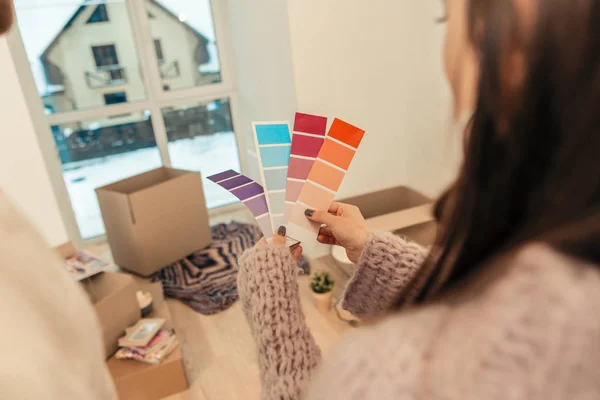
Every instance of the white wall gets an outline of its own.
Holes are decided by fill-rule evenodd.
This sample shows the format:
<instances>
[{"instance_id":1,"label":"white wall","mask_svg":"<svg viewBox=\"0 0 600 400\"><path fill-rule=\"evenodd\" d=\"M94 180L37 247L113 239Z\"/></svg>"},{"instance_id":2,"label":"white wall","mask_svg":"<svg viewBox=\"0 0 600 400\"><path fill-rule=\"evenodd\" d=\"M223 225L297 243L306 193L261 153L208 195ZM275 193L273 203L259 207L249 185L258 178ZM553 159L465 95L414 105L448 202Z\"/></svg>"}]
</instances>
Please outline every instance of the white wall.
<instances>
[{"instance_id":1,"label":"white wall","mask_svg":"<svg viewBox=\"0 0 600 400\"><path fill-rule=\"evenodd\" d=\"M0 38L0 190L4 191L30 220L43 235L51 246L56 246L67 241L67 235L43 159L28 109L5 38Z\"/></svg>"},{"instance_id":2,"label":"white wall","mask_svg":"<svg viewBox=\"0 0 600 400\"><path fill-rule=\"evenodd\" d=\"M441 2L428 0L394 1L367 1L304 0L289 2L289 16L298 110L338 117L367 130L365 138L337 197L353 195L397 185L409 185L431 196L436 195L452 178L456 167L457 151L450 129L450 93L445 83L442 67L442 47L444 27L435 24L434 20L442 15Z\"/></svg>"},{"instance_id":3,"label":"white wall","mask_svg":"<svg viewBox=\"0 0 600 400\"><path fill-rule=\"evenodd\" d=\"M251 125L251 121L260 121L292 119L296 110L296 96L288 20L288 7L286 1L278 0L228 0L228 9L233 47L236 78L236 87L238 91L238 105L240 112L240 122L236 129L244 133L245 145L250 151L250 155L247 159L249 166L245 172L255 179L259 179L256 158L252 156L253 143Z\"/></svg>"}]
</instances>

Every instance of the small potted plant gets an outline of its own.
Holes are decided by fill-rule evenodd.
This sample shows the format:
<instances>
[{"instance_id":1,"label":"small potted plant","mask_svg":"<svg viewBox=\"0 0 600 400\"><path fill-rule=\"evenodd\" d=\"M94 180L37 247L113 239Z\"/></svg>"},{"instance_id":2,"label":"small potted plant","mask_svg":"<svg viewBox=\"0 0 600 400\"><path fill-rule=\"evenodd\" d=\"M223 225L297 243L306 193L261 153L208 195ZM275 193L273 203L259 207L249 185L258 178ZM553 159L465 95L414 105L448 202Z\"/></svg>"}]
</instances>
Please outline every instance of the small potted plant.
<instances>
[{"instance_id":1,"label":"small potted plant","mask_svg":"<svg viewBox=\"0 0 600 400\"><path fill-rule=\"evenodd\" d=\"M312 290L316 306L319 311L324 313L328 312L331 306L331 300L332 290L334 285L334 281L330 277L329 272L316 272L311 275L310 282L310 286Z\"/></svg>"}]
</instances>

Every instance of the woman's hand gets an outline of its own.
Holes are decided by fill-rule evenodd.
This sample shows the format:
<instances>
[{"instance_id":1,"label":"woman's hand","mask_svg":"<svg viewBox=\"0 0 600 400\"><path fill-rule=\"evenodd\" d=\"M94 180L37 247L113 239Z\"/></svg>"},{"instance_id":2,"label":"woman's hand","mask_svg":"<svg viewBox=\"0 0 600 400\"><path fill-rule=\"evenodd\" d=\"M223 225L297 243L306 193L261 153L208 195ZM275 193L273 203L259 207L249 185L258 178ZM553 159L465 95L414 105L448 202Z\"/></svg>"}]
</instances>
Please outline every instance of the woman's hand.
<instances>
[{"instance_id":1,"label":"woman's hand","mask_svg":"<svg viewBox=\"0 0 600 400\"><path fill-rule=\"evenodd\" d=\"M280 226L273 238L273 244L276 246L284 246L286 239L286 229L284 226ZM293 257L297 262L301 258L303 249L300 245L300 243L297 243L289 247ZM266 240L263 236L256 245L256 247L269 246Z\"/></svg>"},{"instance_id":2,"label":"woman's hand","mask_svg":"<svg viewBox=\"0 0 600 400\"><path fill-rule=\"evenodd\" d=\"M359 209L356 206L335 202L330 205L329 211L306 210L305 215L312 221L327 225L320 228L317 240L322 244L337 245L344 247L348 257L352 262L357 263L368 239L369 233L366 222Z\"/></svg>"}]
</instances>

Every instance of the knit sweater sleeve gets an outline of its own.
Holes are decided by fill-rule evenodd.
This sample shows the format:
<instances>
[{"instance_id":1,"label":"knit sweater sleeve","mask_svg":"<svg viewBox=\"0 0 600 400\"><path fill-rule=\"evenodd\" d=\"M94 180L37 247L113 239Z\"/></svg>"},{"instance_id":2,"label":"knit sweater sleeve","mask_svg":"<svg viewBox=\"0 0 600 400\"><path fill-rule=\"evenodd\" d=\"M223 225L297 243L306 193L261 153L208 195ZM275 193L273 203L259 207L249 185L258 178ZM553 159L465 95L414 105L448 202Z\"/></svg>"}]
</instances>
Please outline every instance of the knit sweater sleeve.
<instances>
[{"instance_id":1,"label":"knit sweater sleeve","mask_svg":"<svg viewBox=\"0 0 600 400\"><path fill-rule=\"evenodd\" d=\"M428 255L429 250L422 246L405 238L389 233L377 233L370 236L360 258L358 267L347 285L343 296L342 307L358 317L364 317L376 315L391 309L402 291L415 275Z\"/></svg>"},{"instance_id":2,"label":"knit sweater sleeve","mask_svg":"<svg viewBox=\"0 0 600 400\"><path fill-rule=\"evenodd\" d=\"M258 350L259 365L263 400L295 400L300 399L308 384L312 372L321 358L320 351L306 324L300 301L296 263L286 247L265 247L252 248L245 252L239 260L238 291L243 304L243 309Z\"/></svg>"}]
</instances>

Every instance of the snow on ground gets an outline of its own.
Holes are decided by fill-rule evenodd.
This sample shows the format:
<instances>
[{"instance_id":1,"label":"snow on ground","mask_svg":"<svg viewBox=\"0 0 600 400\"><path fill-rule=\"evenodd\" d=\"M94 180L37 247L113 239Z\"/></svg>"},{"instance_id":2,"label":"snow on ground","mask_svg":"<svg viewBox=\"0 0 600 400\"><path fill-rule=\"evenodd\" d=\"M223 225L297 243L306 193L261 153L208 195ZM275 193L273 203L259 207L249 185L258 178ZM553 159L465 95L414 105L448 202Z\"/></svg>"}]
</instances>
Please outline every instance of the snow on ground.
<instances>
[{"instance_id":1,"label":"snow on ground","mask_svg":"<svg viewBox=\"0 0 600 400\"><path fill-rule=\"evenodd\" d=\"M159 150L155 147L106 157L99 158L82 163L64 165L64 178L82 237L85 239L105 234L104 227L95 192L95 188L162 166ZM205 195L208 208L212 208L230 204L238 200L225 190L205 178L208 176L229 169L240 171L240 166L235 135L232 131L216 134L174 141L169 143L169 152L173 168L200 171L202 175Z\"/></svg>"}]
</instances>

